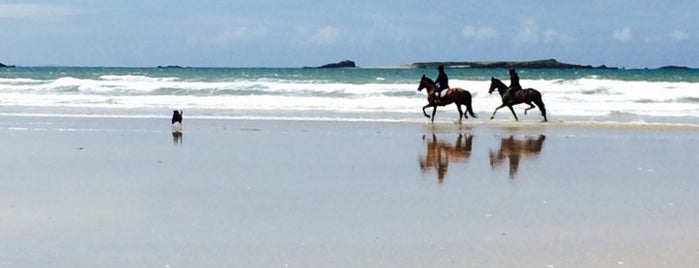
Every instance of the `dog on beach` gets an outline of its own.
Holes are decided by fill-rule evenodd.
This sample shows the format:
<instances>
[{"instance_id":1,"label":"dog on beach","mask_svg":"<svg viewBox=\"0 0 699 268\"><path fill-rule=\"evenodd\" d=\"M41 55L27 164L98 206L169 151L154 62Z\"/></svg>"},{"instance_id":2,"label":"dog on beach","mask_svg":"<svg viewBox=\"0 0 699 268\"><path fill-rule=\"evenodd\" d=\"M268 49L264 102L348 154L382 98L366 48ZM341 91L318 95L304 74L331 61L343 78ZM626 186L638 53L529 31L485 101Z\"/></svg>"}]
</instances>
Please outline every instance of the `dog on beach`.
<instances>
[{"instance_id":1,"label":"dog on beach","mask_svg":"<svg viewBox=\"0 0 699 268\"><path fill-rule=\"evenodd\" d=\"M182 114L183 114L182 110L174 110L173 113L172 120L171 118L171 123L174 124L177 122L181 124L182 122Z\"/></svg>"},{"instance_id":2,"label":"dog on beach","mask_svg":"<svg viewBox=\"0 0 699 268\"><path fill-rule=\"evenodd\" d=\"M171 121L172 125L172 130L173 142L176 144L182 143L182 130L183 132L182 115L183 114L182 110L174 110L173 113Z\"/></svg>"},{"instance_id":3,"label":"dog on beach","mask_svg":"<svg viewBox=\"0 0 699 268\"><path fill-rule=\"evenodd\" d=\"M172 125L172 131L173 133L177 133L177 132L181 133L183 128L182 121L183 118L182 117L183 111L181 110L174 110L173 113L171 121Z\"/></svg>"}]
</instances>

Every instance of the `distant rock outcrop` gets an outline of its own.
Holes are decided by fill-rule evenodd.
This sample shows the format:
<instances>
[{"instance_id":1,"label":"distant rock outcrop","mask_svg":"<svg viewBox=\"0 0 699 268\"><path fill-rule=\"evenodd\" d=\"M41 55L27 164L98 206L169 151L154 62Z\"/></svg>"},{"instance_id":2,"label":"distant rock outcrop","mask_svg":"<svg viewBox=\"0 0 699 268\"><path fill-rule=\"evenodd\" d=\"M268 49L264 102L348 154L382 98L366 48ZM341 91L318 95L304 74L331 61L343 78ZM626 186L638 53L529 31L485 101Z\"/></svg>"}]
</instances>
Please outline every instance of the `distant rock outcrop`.
<instances>
[{"instance_id":1,"label":"distant rock outcrop","mask_svg":"<svg viewBox=\"0 0 699 268\"><path fill-rule=\"evenodd\" d=\"M2 63L0 63L0 68L12 68L16 66L14 65L6 65Z\"/></svg>"},{"instance_id":2,"label":"distant rock outcrop","mask_svg":"<svg viewBox=\"0 0 699 268\"><path fill-rule=\"evenodd\" d=\"M664 70L687 70L692 69L686 66L682 66L668 65L669 66L664 66L659 68L659 69Z\"/></svg>"},{"instance_id":3,"label":"distant rock outcrop","mask_svg":"<svg viewBox=\"0 0 699 268\"><path fill-rule=\"evenodd\" d=\"M437 68L437 66L442 65L446 67L457 68L506 68L539 69L549 68L554 69L617 69L615 68L611 68L604 65L596 67L589 65L582 65L563 63L553 59L549 59L545 60L521 61L494 61L472 62L421 62L409 64L408 67L413 68Z\"/></svg>"},{"instance_id":4,"label":"distant rock outcrop","mask_svg":"<svg viewBox=\"0 0 699 268\"><path fill-rule=\"evenodd\" d=\"M337 63L333 63L327 64L317 67L318 68L355 68L357 67L354 61L349 60L345 60Z\"/></svg>"},{"instance_id":5,"label":"distant rock outcrop","mask_svg":"<svg viewBox=\"0 0 699 268\"><path fill-rule=\"evenodd\" d=\"M161 65L157 66L157 68L162 69L180 69L185 68L179 65L174 65L160 66Z\"/></svg>"}]
</instances>

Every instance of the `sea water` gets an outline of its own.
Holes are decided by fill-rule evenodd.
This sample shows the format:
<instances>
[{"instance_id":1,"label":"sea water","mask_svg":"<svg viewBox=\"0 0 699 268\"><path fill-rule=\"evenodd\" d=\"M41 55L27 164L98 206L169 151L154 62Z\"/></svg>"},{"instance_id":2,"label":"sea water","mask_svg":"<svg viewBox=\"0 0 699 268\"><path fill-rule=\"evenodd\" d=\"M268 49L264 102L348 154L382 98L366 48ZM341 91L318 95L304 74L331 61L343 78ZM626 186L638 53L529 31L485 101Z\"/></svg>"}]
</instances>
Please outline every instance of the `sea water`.
<instances>
[{"instance_id":1,"label":"sea water","mask_svg":"<svg viewBox=\"0 0 699 268\"><path fill-rule=\"evenodd\" d=\"M417 91L422 74L435 79L438 71L429 69L389 68L314 69L310 68L104 68L82 67L17 67L0 69L0 115L15 115L73 117L169 117L174 109L183 109L187 118L310 120L352 121L391 121L426 122L421 108L427 104L425 91ZM699 125L699 69L520 69L519 73L523 88L534 88L542 93L549 119L553 121L637 122ZM469 120L486 121L501 102L498 92L488 93L491 76L509 84L508 69L447 69L451 86L466 89L473 95L473 108L480 118ZM459 117L454 105L438 108L437 121L454 121ZM537 108L524 117L523 112L527 105L519 105L514 107L521 120L542 120ZM514 120L508 109L501 109L496 116L496 120Z\"/></svg>"}]
</instances>

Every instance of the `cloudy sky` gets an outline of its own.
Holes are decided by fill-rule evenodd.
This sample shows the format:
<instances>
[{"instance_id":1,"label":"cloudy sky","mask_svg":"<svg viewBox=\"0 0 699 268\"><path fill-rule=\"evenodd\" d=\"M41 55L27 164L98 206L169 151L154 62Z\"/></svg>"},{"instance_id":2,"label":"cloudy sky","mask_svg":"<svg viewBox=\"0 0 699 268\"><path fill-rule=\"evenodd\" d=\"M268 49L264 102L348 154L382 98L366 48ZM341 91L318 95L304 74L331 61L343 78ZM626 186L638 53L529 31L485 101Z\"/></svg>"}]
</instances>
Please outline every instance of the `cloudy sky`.
<instances>
[{"instance_id":1,"label":"cloudy sky","mask_svg":"<svg viewBox=\"0 0 699 268\"><path fill-rule=\"evenodd\" d=\"M675 65L699 67L699 0L649 0L528 1L522 0L477 1L461 0L426 1L328 0L321 1L291 0L32 0L15 1L0 0L0 62L25 66L61 65L66 66L147 66L170 65L225 67L290 67L315 66L347 59L353 60L363 67L381 67L399 65L420 61L463 61L556 59L570 63L636 68Z\"/></svg>"}]
</instances>

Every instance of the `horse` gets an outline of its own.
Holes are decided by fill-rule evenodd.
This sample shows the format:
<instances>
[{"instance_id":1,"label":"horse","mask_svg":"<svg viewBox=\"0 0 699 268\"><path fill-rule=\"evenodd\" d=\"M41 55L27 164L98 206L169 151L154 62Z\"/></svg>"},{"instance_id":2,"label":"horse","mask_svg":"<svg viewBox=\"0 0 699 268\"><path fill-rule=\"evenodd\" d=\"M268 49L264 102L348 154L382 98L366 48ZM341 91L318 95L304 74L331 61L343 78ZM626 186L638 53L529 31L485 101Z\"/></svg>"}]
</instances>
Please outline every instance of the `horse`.
<instances>
[{"instance_id":1,"label":"horse","mask_svg":"<svg viewBox=\"0 0 699 268\"><path fill-rule=\"evenodd\" d=\"M512 106L523 103L527 103L530 107L525 109L524 114L526 115L529 110L535 108L534 104L536 104L544 117L544 122L548 121L547 119L545 105L542 100L541 93L533 88L522 89L516 92L514 98L511 99L511 97L507 92L510 88L497 78L491 77L491 84L488 92L491 95L496 87L502 99L502 104L496 108L491 117L491 121L499 109L506 106L510 109L517 122L518 120L517 116Z\"/></svg>"},{"instance_id":2,"label":"horse","mask_svg":"<svg viewBox=\"0 0 699 268\"><path fill-rule=\"evenodd\" d=\"M465 105L469 114L474 118L478 118L472 109L472 96L470 92L461 88L448 88L441 98L439 103L436 102L436 97L435 92L437 88L433 80L423 75L417 90L421 92L423 88L427 90L427 98L428 104L422 107L423 114L428 118L431 118L431 122L433 123L436 110L438 106L445 106L455 102L459 115L459 123L461 123L463 117L464 118L468 119L468 115L462 111L461 105ZM428 115L425 110L427 107L433 107L432 116Z\"/></svg>"}]
</instances>

